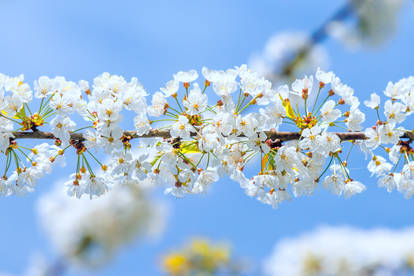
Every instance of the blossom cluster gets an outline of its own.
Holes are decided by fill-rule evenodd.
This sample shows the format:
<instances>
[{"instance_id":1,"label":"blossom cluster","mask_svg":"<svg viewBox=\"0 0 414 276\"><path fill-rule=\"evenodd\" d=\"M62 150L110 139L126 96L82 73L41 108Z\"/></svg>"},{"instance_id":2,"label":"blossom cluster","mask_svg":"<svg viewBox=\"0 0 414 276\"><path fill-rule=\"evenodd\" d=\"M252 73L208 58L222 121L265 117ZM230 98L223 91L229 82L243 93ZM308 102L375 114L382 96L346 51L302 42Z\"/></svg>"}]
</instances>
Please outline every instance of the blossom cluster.
<instances>
[{"instance_id":1,"label":"blossom cluster","mask_svg":"<svg viewBox=\"0 0 414 276\"><path fill-rule=\"evenodd\" d=\"M273 35L269 38L261 52L255 53L249 58L249 66L254 70L258 72L274 83L282 83L287 80L291 80L306 74L310 74L314 72L317 67L327 68L329 64L329 54L327 50L320 42L331 37L337 40L349 48L355 50L364 47L370 47L382 45L395 33L398 23L398 17L403 9L405 0L348 0L334 14L310 35L296 31L287 31Z\"/></svg>"},{"instance_id":2,"label":"blossom cluster","mask_svg":"<svg viewBox=\"0 0 414 276\"><path fill-rule=\"evenodd\" d=\"M398 230L384 229L378 229L366 230L349 227L329 227L325 226L297 237L283 239L277 243L271 256L265 261L264 268L265 275L271 276L288 275L296 276L341 275L355 276L360 275L411 275L414 269L414 229L410 228Z\"/></svg>"},{"instance_id":3,"label":"blossom cluster","mask_svg":"<svg viewBox=\"0 0 414 276\"><path fill-rule=\"evenodd\" d=\"M328 69L330 61L329 55L327 50L324 46L319 44L311 46L312 42L310 37L307 34L295 31L288 31L286 32L278 33L270 37L266 43L262 52L255 53L250 57L248 65L252 70L256 71L274 83L280 83L286 80L290 80L302 75L312 73L319 67ZM299 57L298 54L305 49L309 49L306 55ZM290 72L283 72L290 63L292 67Z\"/></svg>"},{"instance_id":4,"label":"blossom cluster","mask_svg":"<svg viewBox=\"0 0 414 276\"><path fill-rule=\"evenodd\" d=\"M151 200L147 188L143 189L137 185L131 186L119 186L115 187L104 195L91 201L87 198L80 199L68 197L62 186L58 185L52 191L41 197L37 203L38 212L42 226L65 265L78 268L96 268L105 264L123 247L136 240L146 238L155 238L163 231L166 217L166 211L162 202Z\"/></svg>"},{"instance_id":5,"label":"blossom cluster","mask_svg":"<svg viewBox=\"0 0 414 276\"><path fill-rule=\"evenodd\" d=\"M42 76L34 84L34 93L21 77L0 76L0 150L6 157L4 174L0 181L0 190L3 195L19 194L32 191L40 177L70 152L74 153L76 162L72 167L74 172L65 184L68 195L97 197L118 186L132 186L140 182L166 186L166 193L181 197L187 194L206 193L211 184L226 175L238 182L246 194L274 207L293 196L311 195L320 185L338 195L351 196L365 190L365 185L351 177L348 160L355 144L373 157L367 168L380 178L380 185L398 189L409 197L414 189L411 139L405 139L407 131L400 125L413 109L414 78L405 79L386 88L385 95L391 99L385 102L384 113L386 120L379 119L375 126L364 130L365 115L360 109L360 102L351 87L345 84L332 72L317 70L315 74L296 80L290 85L273 86L271 82L244 65L223 71L202 68L203 81L199 84L199 73L194 70L178 72L147 101L147 92L135 77L128 81L122 77L105 73L96 77L91 85L87 81L71 82L62 77L51 78ZM46 143L30 147L18 141L21 137L54 138L54 145ZM395 164L394 168L375 152L375 148L384 148ZM373 95L365 104L379 111L379 96ZM106 162L100 161L102 152L109 155ZM36 101L40 102L39 107L34 109ZM400 173L396 173L397 168L403 167ZM51 130L49 137L44 130ZM134 120L122 120L132 116ZM124 132L123 128L134 128ZM132 143L136 137L139 143Z\"/></svg>"},{"instance_id":6,"label":"blossom cluster","mask_svg":"<svg viewBox=\"0 0 414 276\"><path fill-rule=\"evenodd\" d=\"M408 198L414 195L414 150L411 146L413 135L407 140L400 139L407 130L401 125L414 112L414 77L401 79L401 80L395 83L389 82L384 92L387 99L384 104L383 117L379 112L381 97L375 93L371 94L370 99L364 102L366 106L375 110L377 114L378 120L374 126L365 130L365 134L367 138L365 145L371 158L367 169L378 178L378 186L386 188L389 192L396 188Z\"/></svg>"},{"instance_id":7,"label":"blossom cluster","mask_svg":"<svg viewBox=\"0 0 414 276\"><path fill-rule=\"evenodd\" d=\"M334 38L338 39L346 45L352 48L358 48L364 46L377 46L383 43L396 32L398 22L398 18L404 6L405 2L404 0L378 0L374 1L370 0L350 0L347 9L351 10L354 16L353 20L346 21L344 20L332 20L327 26L327 33Z\"/></svg>"}]
</instances>

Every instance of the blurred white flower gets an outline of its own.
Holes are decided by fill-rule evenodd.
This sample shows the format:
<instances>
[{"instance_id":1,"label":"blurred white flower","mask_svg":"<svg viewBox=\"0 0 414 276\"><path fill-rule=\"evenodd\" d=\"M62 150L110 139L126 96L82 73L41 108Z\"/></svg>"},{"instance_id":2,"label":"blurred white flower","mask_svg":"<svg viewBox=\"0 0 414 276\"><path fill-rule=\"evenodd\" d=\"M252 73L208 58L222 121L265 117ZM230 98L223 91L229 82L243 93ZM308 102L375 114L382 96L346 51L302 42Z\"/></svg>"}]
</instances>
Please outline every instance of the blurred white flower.
<instances>
[{"instance_id":1,"label":"blurred white flower","mask_svg":"<svg viewBox=\"0 0 414 276\"><path fill-rule=\"evenodd\" d=\"M414 251L414 228L399 230L381 229L365 230L348 227L322 227L313 232L305 234L295 238L285 239L277 244L272 254L265 262L264 267L265 275L273 276L286 275L345 275L349 276L372 275L399 275L413 269Z\"/></svg>"},{"instance_id":2,"label":"blurred white flower","mask_svg":"<svg viewBox=\"0 0 414 276\"><path fill-rule=\"evenodd\" d=\"M61 271L60 270L57 266L52 268L44 256L38 253L32 256L28 267L23 275L26 276L40 276L57 275L57 273ZM54 272L56 273L51 273Z\"/></svg>"},{"instance_id":3,"label":"blurred white flower","mask_svg":"<svg viewBox=\"0 0 414 276\"><path fill-rule=\"evenodd\" d=\"M296 55L310 43L310 39L306 34L298 32L283 32L273 36L268 40L262 53L256 53L250 58L249 67L254 71L256 71L266 78L273 81L282 82L283 80L280 74L284 69L283 67L292 62ZM326 70L329 65L329 58L325 49L319 45L315 45L303 59L298 62L293 71L292 77L294 78L303 75L313 73L319 67Z\"/></svg>"},{"instance_id":4,"label":"blurred white flower","mask_svg":"<svg viewBox=\"0 0 414 276\"><path fill-rule=\"evenodd\" d=\"M29 265L25 269L23 273L16 274L12 274L0 272L0 276L12 276L16 275L27 276L55 276L62 275L59 273L64 271L65 270L59 270L64 267L57 266L59 265L60 264L56 263L57 267L52 267L48 262L44 256L38 253L36 253L30 257Z\"/></svg>"},{"instance_id":5,"label":"blurred white flower","mask_svg":"<svg viewBox=\"0 0 414 276\"><path fill-rule=\"evenodd\" d=\"M110 260L119 248L139 238L157 235L164 229L165 209L160 202L151 201L145 192L138 189L138 185L117 185L101 197L91 200L86 195L79 199L68 197L65 192L63 185L59 185L55 190L43 196L38 203L38 211L43 226L53 244L68 264L85 267L96 267Z\"/></svg>"},{"instance_id":6,"label":"blurred white flower","mask_svg":"<svg viewBox=\"0 0 414 276\"><path fill-rule=\"evenodd\" d=\"M341 41L351 48L366 46L374 46L382 43L394 33L397 26L397 21L399 13L404 3L404 0L351 0L352 9L356 12L356 17L355 22L335 21L329 24L327 31L330 35Z\"/></svg>"}]
</instances>

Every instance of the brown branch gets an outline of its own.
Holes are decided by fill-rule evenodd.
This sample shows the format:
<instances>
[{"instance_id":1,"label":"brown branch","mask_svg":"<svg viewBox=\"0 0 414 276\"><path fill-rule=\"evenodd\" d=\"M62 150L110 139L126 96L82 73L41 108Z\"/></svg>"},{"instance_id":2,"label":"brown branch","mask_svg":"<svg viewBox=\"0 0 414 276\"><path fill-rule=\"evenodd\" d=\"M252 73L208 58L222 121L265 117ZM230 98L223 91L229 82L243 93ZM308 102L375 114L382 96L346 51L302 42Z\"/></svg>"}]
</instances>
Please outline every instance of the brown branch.
<instances>
[{"instance_id":1,"label":"brown branch","mask_svg":"<svg viewBox=\"0 0 414 276\"><path fill-rule=\"evenodd\" d=\"M14 139L55 139L54 135L50 132L35 131L33 132L13 132ZM154 129L150 130L148 134L141 135L137 135L135 131L125 131L123 135L128 136L134 138L171 138L170 132L167 130L162 130ZM266 136L273 140L278 139L282 141L297 140L301 137L299 132L289 132L269 131L265 131ZM339 132L335 133L342 141L359 140L363 140L368 139L363 132ZM71 133L71 139L79 141L85 140L85 139L82 133ZM409 139L414 140L414 131L408 131L400 138L405 138ZM192 133L191 136L196 136L196 133Z\"/></svg>"}]
</instances>

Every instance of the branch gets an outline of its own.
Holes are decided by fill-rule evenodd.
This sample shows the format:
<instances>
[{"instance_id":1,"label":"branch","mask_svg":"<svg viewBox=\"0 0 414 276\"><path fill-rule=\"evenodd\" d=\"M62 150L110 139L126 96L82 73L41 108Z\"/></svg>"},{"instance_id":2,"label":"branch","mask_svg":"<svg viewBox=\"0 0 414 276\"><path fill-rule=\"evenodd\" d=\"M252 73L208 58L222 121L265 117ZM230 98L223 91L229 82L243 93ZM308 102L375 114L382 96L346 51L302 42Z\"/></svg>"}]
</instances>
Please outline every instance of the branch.
<instances>
[{"instance_id":1,"label":"branch","mask_svg":"<svg viewBox=\"0 0 414 276\"><path fill-rule=\"evenodd\" d=\"M162 130L154 129L150 130L148 134L141 135L137 135L135 131L125 131L123 135L133 138L171 138L170 132L167 130ZM50 132L35 131L33 132L13 132L14 139L55 139L54 135ZM299 132L283 132L268 130L270 131L265 131L266 136L273 140L277 139L282 141L297 140L301 137ZM360 140L366 140L367 138L363 132L337 132L336 135L338 135L341 141ZM71 133L71 139L78 141L84 141L85 139L82 133ZM404 138L414 140L414 131L406 131L401 138ZM196 136L196 133L192 133L191 136ZM241 137L245 137L242 134Z\"/></svg>"},{"instance_id":2,"label":"branch","mask_svg":"<svg viewBox=\"0 0 414 276\"><path fill-rule=\"evenodd\" d=\"M328 36L327 31L329 24L335 21L343 21L353 14L353 6L348 2L340 8L328 19L317 28L311 35L309 43L305 45L302 49L300 49L292 59L282 66L281 70L280 75L285 76L291 76L296 66L300 63L302 59L306 57L313 48L316 45L324 41Z\"/></svg>"}]
</instances>

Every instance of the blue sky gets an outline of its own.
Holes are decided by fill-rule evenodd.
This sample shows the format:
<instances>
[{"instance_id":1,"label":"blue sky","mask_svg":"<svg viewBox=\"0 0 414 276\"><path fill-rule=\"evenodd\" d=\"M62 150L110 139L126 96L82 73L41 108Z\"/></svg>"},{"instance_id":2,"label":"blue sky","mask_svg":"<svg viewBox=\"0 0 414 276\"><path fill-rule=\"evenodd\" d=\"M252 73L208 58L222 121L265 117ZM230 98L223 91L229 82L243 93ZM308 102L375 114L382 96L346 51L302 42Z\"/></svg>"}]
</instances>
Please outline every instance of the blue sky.
<instances>
[{"instance_id":1,"label":"blue sky","mask_svg":"<svg viewBox=\"0 0 414 276\"><path fill-rule=\"evenodd\" d=\"M260 51L270 36L281 31L296 30L310 32L342 5L343 1L302 0L280 1L215 0L205 1L80 1L22 1L0 0L0 72L11 75L23 73L29 83L43 74L51 76L62 75L71 80L92 80L94 76L106 71L128 77L137 76L149 93L153 93L179 70L199 69L203 66L224 69L245 63L253 52ZM169 202L170 218L164 236L157 241L143 242L128 246L115 260L101 271L98 275L157 275L161 272L157 268L158 256L193 236L205 236L212 239L230 241L237 255L246 257L259 264L265 256L269 255L274 245L279 239L313 229L320 224L341 225L346 224L366 228L381 226L399 228L413 224L414 202L397 193L388 194L385 190L377 188L375 179L369 177L365 161L359 155L350 161L354 178L366 184L368 190L363 194L347 200L322 191L311 197L304 197L282 204L277 211L244 195L238 184L225 179L215 184L208 195L174 199L159 195ZM399 18L399 29L393 38L382 47L353 52L346 49L338 42L329 39L325 44L331 57L331 68L346 83L353 87L361 100L368 98L371 92L381 93L389 80L395 81L414 73L414 18L410 0ZM53 260L53 251L36 220L35 203L39 196L50 189L54 183L68 175L66 170L58 168L53 174L43 179L34 193L24 197L0 198L0 216L2 223L0 230L0 271L18 273L24 270L32 253L43 252Z\"/></svg>"}]
</instances>

